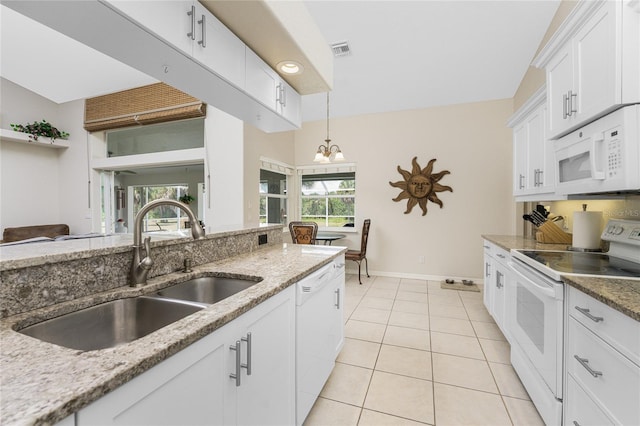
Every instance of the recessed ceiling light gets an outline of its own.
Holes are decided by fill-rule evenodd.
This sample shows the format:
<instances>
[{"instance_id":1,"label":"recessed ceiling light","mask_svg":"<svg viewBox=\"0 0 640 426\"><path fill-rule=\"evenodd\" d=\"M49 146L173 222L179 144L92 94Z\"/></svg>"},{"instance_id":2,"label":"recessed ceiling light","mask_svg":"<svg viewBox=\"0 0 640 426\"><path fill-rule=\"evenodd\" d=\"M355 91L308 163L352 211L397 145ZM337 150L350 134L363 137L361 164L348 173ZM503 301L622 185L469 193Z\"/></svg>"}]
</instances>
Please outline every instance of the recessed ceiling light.
<instances>
[{"instance_id":1,"label":"recessed ceiling light","mask_svg":"<svg viewBox=\"0 0 640 426\"><path fill-rule=\"evenodd\" d=\"M282 61L277 64L278 70L286 74L291 75L295 75L303 73L304 68L301 64L295 61L288 60L286 61Z\"/></svg>"}]
</instances>

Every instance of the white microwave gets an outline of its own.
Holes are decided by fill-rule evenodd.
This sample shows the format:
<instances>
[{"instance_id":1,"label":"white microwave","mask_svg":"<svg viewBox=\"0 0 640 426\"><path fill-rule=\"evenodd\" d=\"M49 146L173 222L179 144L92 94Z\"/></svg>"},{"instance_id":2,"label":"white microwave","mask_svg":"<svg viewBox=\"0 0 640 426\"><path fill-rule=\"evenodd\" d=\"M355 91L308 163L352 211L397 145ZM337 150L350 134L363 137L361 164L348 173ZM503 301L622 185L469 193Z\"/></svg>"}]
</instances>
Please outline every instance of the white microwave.
<instances>
[{"instance_id":1,"label":"white microwave","mask_svg":"<svg viewBox=\"0 0 640 426\"><path fill-rule=\"evenodd\" d=\"M640 191L640 103L621 108L559 139L554 142L556 175L556 193L564 195Z\"/></svg>"}]
</instances>

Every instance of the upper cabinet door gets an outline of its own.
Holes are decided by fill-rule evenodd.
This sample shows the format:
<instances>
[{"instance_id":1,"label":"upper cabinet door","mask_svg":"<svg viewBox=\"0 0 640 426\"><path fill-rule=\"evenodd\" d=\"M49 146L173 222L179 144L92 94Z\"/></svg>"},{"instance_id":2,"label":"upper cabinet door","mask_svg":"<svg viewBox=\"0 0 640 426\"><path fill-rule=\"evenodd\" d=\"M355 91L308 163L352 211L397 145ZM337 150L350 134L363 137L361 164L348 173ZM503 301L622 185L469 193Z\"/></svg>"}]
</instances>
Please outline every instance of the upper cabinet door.
<instances>
[{"instance_id":1,"label":"upper cabinet door","mask_svg":"<svg viewBox=\"0 0 640 426\"><path fill-rule=\"evenodd\" d=\"M616 39L621 37L616 34L616 2L606 2L576 35L573 46L575 67L574 72L574 88L575 96L574 101L576 111L575 121L585 121L601 112L621 102L621 65L620 42Z\"/></svg>"},{"instance_id":2,"label":"upper cabinet door","mask_svg":"<svg viewBox=\"0 0 640 426\"><path fill-rule=\"evenodd\" d=\"M240 88L244 88L245 82L245 44L221 22L200 4L196 2L196 31L193 52L194 58L229 82Z\"/></svg>"},{"instance_id":3,"label":"upper cabinet door","mask_svg":"<svg viewBox=\"0 0 640 426\"><path fill-rule=\"evenodd\" d=\"M297 126L301 126L301 97L291 86L282 79L278 79L276 90L277 90L276 111L289 121Z\"/></svg>"},{"instance_id":4,"label":"upper cabinet door","mask_svg":"<svg viewBox=\"0 0 640 426\"><path fill-rule=\"evenodd\" d=\"M547 88L549 120L549 134L557 134L562 132L568 126L571 119L569 112L569 100L570 92L573 92L573 55L572 46L569 44L560 52L554 57L547 67Z\"/></svg>"},{"instance_id":5,"label":"upper cabinet door","mask_svg":"<svg viewBox=\"0 0 640 426\"><path fill-rule=\"evenodd\" d=\"M276 111L276 106L277 100L276 95L276 91L279 78L275 72L255 53L251 49L246 49L246 84L245 88L248 94L272 110Z\"/></svg>"},{"instance_id":6,"label":"upper cabinet door","mask_svg":"<svg viewBox=\"0 0 640 426\"><path fill-rule=\"evenodd\" d=\"M105 1L156 35L188 54L192 56L193 46L197 30L197 23L193 15L189 15L192 11L197 14L193 0L184 1L176 0L151 2L147 1L106 0Z\"/></svg>"}]
</instances>

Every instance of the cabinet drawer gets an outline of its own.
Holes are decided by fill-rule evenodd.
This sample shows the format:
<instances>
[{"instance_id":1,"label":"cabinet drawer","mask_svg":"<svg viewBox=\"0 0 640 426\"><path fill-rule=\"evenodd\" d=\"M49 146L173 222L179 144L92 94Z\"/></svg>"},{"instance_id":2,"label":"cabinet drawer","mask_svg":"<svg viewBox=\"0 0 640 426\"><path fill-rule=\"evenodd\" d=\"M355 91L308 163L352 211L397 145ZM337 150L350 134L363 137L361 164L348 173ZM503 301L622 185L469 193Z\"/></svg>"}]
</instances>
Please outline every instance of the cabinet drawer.
<instances>
[{"instance_id":1,"label":"cabinet drawer","mask_svg":"<svg viewBox=\"0 0 640 426\"><path fill-rule=\"evenodd\" d=\"M600 405L606 408L607 412L618 422L625 425L640 424L640 372L640 368L622 355L582 325L574 317L569 317L568 332L568 345L566 351L566 366L568 374Z\"/></svg>"},{"instance_id":2,"label":"cabinet drawer","mask_svg":"<svg viewBox=\"0 0 640 426\"><path fill-rule=\"evenodd\" d=\"M636 321L573 287L569 287L569 300L568 304L569 314L586 327L633 361L640 366L640 322Z\"/></svg>"},{"instance_id":3,"label":"cabinet drawer","mask_svg":"<svg viewBox=\"0 0 640 426\"><path fill-rule=\"evenodd\" d=\"M604 413L600 408L581 388L569 374L567 381L567 391L565 395L565 424L571 426L579 425L580 426L601 426L614 424Z\"/></svg>"},{"instance_id":4,"label":"cabinet drawer","mask_svg":"<svg viewBox=\"0 0 640 426\"><path fill-rule=\"evenodd\" d=\"M490 256L492 256L494 251L495 251L496 247L494 244L486 240L483 240L483 244L484 254Z\"/></svg>"}]
</instances>

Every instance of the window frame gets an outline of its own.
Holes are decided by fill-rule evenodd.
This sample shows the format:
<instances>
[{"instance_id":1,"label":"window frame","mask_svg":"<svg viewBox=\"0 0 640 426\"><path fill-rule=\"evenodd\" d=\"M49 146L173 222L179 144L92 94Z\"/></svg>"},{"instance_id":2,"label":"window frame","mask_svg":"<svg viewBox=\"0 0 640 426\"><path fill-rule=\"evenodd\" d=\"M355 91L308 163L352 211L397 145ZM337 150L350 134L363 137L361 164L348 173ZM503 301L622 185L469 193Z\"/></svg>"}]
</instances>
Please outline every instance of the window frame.
<instances>
[{"instance_id":1,"label":"window frame","mask_svg":"<svg viewBox=\"0 0 640 426\"><path fill-rule=\"evenodd\" d=\"M269 190L265 193L259 191L258 198L258 221L260 226L267 226L276 225L279 223L274 223L262 222L262 216L260 212L262 204L262 199L264 198L266 202L265 206L268 206L269 198L284 200L286 201L286 209L283 224L282 222L283 230L284 231L288 230L288 223L292 220L291 213L291 199L290 195L292 191L292 177L294 173L294 167L278 161L262 157L261 156L260 161L258 184L262 184L261 173L259 173L263 170L270 172L277 173L285 176L286 184L285 194L277 194L268 192ZM268 218L268 212L266 216Z\"/></svg>"}]
</instances>

